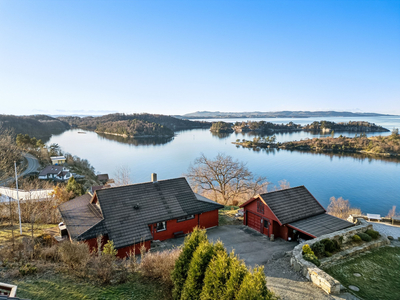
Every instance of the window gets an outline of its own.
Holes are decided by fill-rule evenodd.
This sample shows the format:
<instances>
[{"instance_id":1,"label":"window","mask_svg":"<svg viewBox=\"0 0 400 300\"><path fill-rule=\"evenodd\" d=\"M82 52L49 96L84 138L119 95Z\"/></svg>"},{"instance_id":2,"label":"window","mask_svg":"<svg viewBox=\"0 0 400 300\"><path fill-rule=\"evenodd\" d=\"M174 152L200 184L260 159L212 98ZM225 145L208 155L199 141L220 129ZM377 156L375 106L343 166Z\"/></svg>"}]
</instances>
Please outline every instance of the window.
<instances>
[{"instance_id":1,"label":"window","mask_svg":"<svg viewBox=\"0 0 400 300\"><path fill-rule=\"evenodd\" d=\"M263 214L264 214L264 205L261 200L257 200L257 212L259 212Z\"/></svg>"},{"instance_id":2,"label":"window","mask_svg":"<svg viewBox=\"0 0 400 300\"><path fill-rule=\"evenodd\" d=\"M159 222L158 224L157 222L156 229L157 233L158 232L167 230L166 229L166 222Z\"/></svg>"},{"instance_id":3,"label":"window","mask_svg":"<svg viewBox=\"0 0 400 300\"><path fill-rule=\"evenodd\" d=\"M264 219L263 221L264 223L264 228L268 229L268 221Z\"/></svg>"},{"instance_id":4,"label":"window","mask_svg":"<svg viewBox=\"0 0 400 300\"><path fill-rule=\"evenodd\" d=\"M177 222L180 222L192 219L194 219L195 215L191 214L193 215L189 215L185 217L179 218L178 217Z\"/></svg>"}]
</instances>

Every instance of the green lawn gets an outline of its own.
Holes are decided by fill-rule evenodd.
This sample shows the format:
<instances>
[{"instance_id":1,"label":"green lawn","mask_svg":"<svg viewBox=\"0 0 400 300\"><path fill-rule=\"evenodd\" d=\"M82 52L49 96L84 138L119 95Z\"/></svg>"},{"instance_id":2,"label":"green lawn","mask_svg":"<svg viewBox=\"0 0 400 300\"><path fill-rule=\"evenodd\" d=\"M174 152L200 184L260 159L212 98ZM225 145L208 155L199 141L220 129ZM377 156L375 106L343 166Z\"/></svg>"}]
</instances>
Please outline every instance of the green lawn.
<instances>
[{"instance_id":1,"label":"green lawn","mask_svg":"<svg viewBox=\"0 0 400 300\"><path fill-rule=\"evenodd\" d=\"M110 300L115 299L119 299L123 300L128 299L137 300L147 299L149 300L170 299L168 291L164 289L160 284L147 281L145 279L135 278L126 283L115 285L100 286L87 281L77 279L76 277L71 277L61 274L49 274L49 275L38 277L32 276L16 280L12 283L18 285L17 292L17 297L39 300L64 299L63 300L93 299L97 300L104 299Z\"/></svg>"},{"instance_id":2,"label":"green lawn","mask_svg":"<svg viewBox=\"0 0 400 300\"><path fill-rule=\"evenodd\" d=\"M352 293L366 300L396 300L400 299L400 247L383 247L381 248L372 250L371 253L365 254L353 259L349 259L340 264L325 269L326 272L341 282L345 286L353 285L358 287L361 291ZM354 273L360 273L361 277L354 276Z\"/></svg>"}]
</instances>

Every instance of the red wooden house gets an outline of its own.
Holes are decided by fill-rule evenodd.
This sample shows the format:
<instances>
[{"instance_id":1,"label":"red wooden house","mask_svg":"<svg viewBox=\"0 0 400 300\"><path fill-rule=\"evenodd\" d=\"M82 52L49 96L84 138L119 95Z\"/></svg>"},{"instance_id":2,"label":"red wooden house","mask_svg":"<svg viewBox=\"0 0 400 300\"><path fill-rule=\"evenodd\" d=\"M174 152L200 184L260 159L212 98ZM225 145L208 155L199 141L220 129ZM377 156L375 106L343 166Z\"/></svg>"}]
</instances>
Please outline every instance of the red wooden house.
<instances>
[{"instance_id":1,"label":"red wooden house","mask_svg":"<svg viewBox=\"0 0 400 300\"><path fill-rule=\"evenodd\" d=\"M352 226L354 226L354 224L327 214L324 208L304 186L300 186L283 190L258 195L239 206L244 209L244 224L270 237L273 234L275 238L279 237L285 240L291 240L295 239L299 236L305 239L313 238Z\"/></svg>"},{"instance_id":2,"label":"red wooden house","mask_svg":"<svg viewBox=\"0 0 400 300\"><path fill-rule=\"evenodd\" d=\"M103 244L109 240L113 241L120 257L126 257L131 251L138 253L142 244L149 250L152 240L165 240L191 232L196 225L205 228L218 226L218 210L224 206L195 194L190 187L185 178L180 178L158 181L153 173L152 182L142 183L97 190L92 195L88 194L81 196L60 205L59 209L66 227L69 239L87 242L91 249L97 246L97 236L103 236Z\"/></svg>"}]
</instances>

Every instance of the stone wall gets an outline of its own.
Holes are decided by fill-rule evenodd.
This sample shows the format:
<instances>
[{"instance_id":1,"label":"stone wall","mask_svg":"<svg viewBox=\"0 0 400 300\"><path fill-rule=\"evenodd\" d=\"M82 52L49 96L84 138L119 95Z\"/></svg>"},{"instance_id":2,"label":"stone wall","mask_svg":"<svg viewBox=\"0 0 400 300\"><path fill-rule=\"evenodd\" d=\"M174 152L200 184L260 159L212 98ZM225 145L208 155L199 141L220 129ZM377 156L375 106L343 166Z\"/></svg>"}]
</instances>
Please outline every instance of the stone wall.
<instances>
[{"instance_id":1,"label":"stone wall","mask_svg":"<svg viewBox=\"0 0 400 300\"><path fill-rule=\"evenodd\" d=\"M352 236L359 233L364 232L369 229L372 229L372 225L367 223L365 220L360 218L356 220L355 226L348 228L329 234L327 234L300 244L293 249L291 260L291 264L293 268L322 289L329 294L336 294L340 293L341 283L335 279L312 263L303 259L302 248L304 244L309 244L311 246L315 243L327 238L338 241L345 249L347 244L352 243ZM321 266L325 267L343 258L358 254L367 250L389 244L390 242L384 235L378 239L367 243L363 243L358 246L349 248L334 255L321 260Z\"/></svg>"}]
</instances>

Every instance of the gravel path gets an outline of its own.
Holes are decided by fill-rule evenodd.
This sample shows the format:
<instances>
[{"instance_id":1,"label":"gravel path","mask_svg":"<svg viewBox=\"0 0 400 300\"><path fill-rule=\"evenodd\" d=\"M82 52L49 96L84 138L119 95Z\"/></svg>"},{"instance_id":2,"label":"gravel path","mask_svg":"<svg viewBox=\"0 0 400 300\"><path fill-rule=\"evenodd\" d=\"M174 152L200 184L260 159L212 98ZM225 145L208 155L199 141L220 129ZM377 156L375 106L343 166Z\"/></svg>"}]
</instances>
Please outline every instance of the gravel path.
<instances>
[{"instance_id":1,"label":"gravel path","mask_svg":"<svg viewBox=\"0 0 400 300\"><path fill-rule=\"evenodd\" d=\"M387 236L391 236L395 239L398 239L400 236L400 228L399 226L395 226L388 224L373 222L367 222L373 225L374 230L375 230Z\"/></svg>"}]
</instances>

